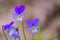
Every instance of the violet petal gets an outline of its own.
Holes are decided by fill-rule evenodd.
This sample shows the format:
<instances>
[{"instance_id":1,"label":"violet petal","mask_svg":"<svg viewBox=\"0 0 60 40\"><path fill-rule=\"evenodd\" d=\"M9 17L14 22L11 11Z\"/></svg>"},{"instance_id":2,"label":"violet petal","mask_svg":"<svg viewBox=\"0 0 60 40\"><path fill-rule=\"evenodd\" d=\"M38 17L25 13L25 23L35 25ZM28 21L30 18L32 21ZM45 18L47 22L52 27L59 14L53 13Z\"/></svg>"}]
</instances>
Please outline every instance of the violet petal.
<instances>
[{"instance_id":1,"label":"violet petal","mask_svg":"<svg viewBox=\"0 0 60 40\"><path fill-rule=\"evenodd\" d=\"M27 20L26 22L27 24L32 25L32 20Z\"/></svg>"},{"instance_id":2,"label":"violet petal","mask_svg":"<svg viewBox=\"0 0 60 40\"><path fill-rule=\"evenodd\" d=\"M19 13L19 9L17 5L15 8L15 12L18 13Z\"/></svg>"},{"instance_id":3,"label":"violet petal","mask_svg":"<svg viewBox=\"0 0 60 40\"><path fill-rule=\"evenodd\" d=\"M33 23L34 23L34 25L38 24L39 20L40 19L36 18Z\"/></svg>"},{"instance_id":4,"label":"violet petal","mask_svg":"<svg viewBox=\"0 0 60 40\"><path fill-rule=\"evenodd\" d=\"M19 11L20 13L24 12L25 8L25 6L24 5L20 5L19 7Z\"/></svg>"}]
</instances>

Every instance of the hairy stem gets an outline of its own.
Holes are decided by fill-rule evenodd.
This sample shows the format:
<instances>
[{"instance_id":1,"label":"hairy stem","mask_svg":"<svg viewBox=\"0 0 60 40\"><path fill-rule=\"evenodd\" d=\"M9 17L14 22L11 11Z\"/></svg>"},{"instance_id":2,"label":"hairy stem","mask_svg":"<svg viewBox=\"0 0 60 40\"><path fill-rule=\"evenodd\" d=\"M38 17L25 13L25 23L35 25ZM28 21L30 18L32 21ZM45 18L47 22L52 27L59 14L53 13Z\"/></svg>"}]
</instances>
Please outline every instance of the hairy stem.
<instances>
[{"instance_id":1,"label":"hairy stem","mask_svg":"<svg viewBox=\"0 0 60 40\"><path fill-rule=\"evenodd\" d=\"M8 40L8 38L3 29L4 26L2 26L3 33L6 39L7 40Z\"/></svg>"},{"instance_id":2,"label":"hairy stem","mask_svg":"<svg viewBox=\"0 0 60 40\"><path fill-rule=\"evenodd\" d=\"M24 38L26 40L26 38L24 30L24 25L22 20L22 27Z\"/></svg>"}]
</instances>

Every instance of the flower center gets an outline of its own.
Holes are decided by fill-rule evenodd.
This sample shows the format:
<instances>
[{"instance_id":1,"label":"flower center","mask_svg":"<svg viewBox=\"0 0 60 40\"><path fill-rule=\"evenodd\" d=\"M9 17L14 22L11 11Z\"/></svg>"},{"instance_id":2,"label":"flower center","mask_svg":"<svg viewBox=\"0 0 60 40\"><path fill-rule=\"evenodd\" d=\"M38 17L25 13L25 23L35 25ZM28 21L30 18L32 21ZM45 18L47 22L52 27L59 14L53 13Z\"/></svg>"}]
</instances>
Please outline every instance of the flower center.
<instances>
[{"instance_id":1,"label":"flower center","mask_svg":"<svg viewBox=\"0 0 60 40\"><path fill-rule=\"evenodd\" d=\"M18 18L22 18L23 17L19 15Z\"/></svg>"},{"instance_id":2,"label":"flower center","mask_svg":"<svg viewBox=\"0 0 60 40\"><path fill-rule=\"evenodd\" d=\"M33 27L32 30L35 30L37 28Z\"/></svg>"},{"instance_id":3,"label":"flower center","mask_svg":"<svg viewBox=\"0 0 60 40\"><path fill-rule=\"evenodd\" d=\"M10 30L10 34L11 33L14 31Z\"/></svg>"}]
</instances>

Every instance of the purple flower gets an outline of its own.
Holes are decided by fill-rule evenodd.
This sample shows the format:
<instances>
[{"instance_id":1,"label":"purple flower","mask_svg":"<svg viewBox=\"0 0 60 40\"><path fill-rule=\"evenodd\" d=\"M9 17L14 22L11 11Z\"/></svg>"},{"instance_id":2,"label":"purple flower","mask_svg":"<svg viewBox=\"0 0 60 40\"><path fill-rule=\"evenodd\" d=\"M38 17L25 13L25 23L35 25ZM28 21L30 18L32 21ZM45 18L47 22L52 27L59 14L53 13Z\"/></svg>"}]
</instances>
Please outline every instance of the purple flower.
<instances>
[{"instance_id":1,"label":"purple flower","mask_svg":"<svg viewBox=\"0 0 60 40\"><path fill-rule=\"evenodd\" d=\"M16 38L19 38L20 36L18 32L16 30L15 32L12 36Z\"/></svg>"},{"instance_id":2,"label":"purple flower","mask_svg":"<svg viewBox=\"0 0 60 40\"><path fill-rule=\"evenodd\" d=\"M9 36L17 38L20 37L19 32L16 30L17 28L16 29L14 25L13 27L14 21L10 22L10 23L3 26L3 29L8 31L8 34Z\"/></svg>"},{"instance_id":3,"label":"purple flower","mask_svg":"<svg viewBox=\"0 0 60 40\"><path fill-rule=\"evenodd\" d=\"M30 26L29 29L30 30L32 31L32 34L36 34L38 32L39 26L38 24L39 20L37 17L34 21L30 20L27 20L27 24Z\"/></svg>"},{"instance_id":4,"label":"purple flower","mask_svg":"<svg viewBox=\"0 0 60 40\"><path fill-rule=\"evenodd\" d=\"M8 29L8 35L12 37L12 36L15 32L15 28L16 27L12 26Z\"/></svg>"},{"instance_id":5,"label":"purple flower","mask_svg":"<svg viewBox=\"0 0 60 40\"><path fill-rule=\"evenodd\" d=\"M24 14L25 6L23 5L19 5L21 6L16 6L15 9L15 13L13 14L13 18L21 22L24 18Z\"/></svg>"},{"instance_id":6,"label":"purple flower","mask_svg":"<svg viewBox=\"0 0 60 40\"><path fill-rule=\"evenodd\" d=\"M17 38L21 37L20 36L18 31L16 31L16 29L13 25L8 31L9 36Z\"/></svg>"},{"instance_id":7,"label":"purple flower","mask_svg":"<svg viewBox=\"0 0 60 40\"><path fill-rule=\"evenodd\" d=\"M14 23L14 21L10 22L10 23L3 26L3 29L6 30L10 28Z\"/></svg>"}]
</instances>

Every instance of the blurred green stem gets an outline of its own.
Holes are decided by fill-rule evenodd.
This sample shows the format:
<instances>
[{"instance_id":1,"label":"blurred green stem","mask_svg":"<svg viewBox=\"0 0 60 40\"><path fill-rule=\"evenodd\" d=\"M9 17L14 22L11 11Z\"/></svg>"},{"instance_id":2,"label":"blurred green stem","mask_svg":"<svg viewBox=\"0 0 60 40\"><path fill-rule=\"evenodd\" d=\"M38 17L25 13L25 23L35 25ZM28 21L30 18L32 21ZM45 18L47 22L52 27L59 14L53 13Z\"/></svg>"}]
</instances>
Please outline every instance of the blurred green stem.
<instances>
[{"instance_id":1,"label":"blurred green stem","mask_svg":"<svg viewBox=\"0 0 60 40\"><path fill-rule=\"evenodd\" d=\"M22 27L24 38L26 40L26 38L24 30L24 25L22 20Z\"/></svg>"},{"instance_id":2,"label":"blurred green stem","mask_svg":"<svg viewBox=\"0 0 60 40\"><path fill-rule=\"evenodd\" d=\"M34 38L34 34L32 34L32 40L36 40Z\"/></svg>"},{"instance_id":3,"label":"blurred green stem","mask_svg":"<svg viewBox=\"0 0 60 40\"><path fill-rule=\"evenodd\" d=\"M8 38L4 31L3 27L5 26L2 26L3 33L6 39L7 40L8 40Z\"/></svg>"},{"instance_id":4,"label":"blurred green stem","mask_svg":"<svg viewBox=\"0 0 60 40\"><path fill-rule=\"evenodd\" d=\"M41 32L40 31L40 27L38 30L38 36L37 40L41 40L40 34Z\"/></svg>"}]
</instances>

